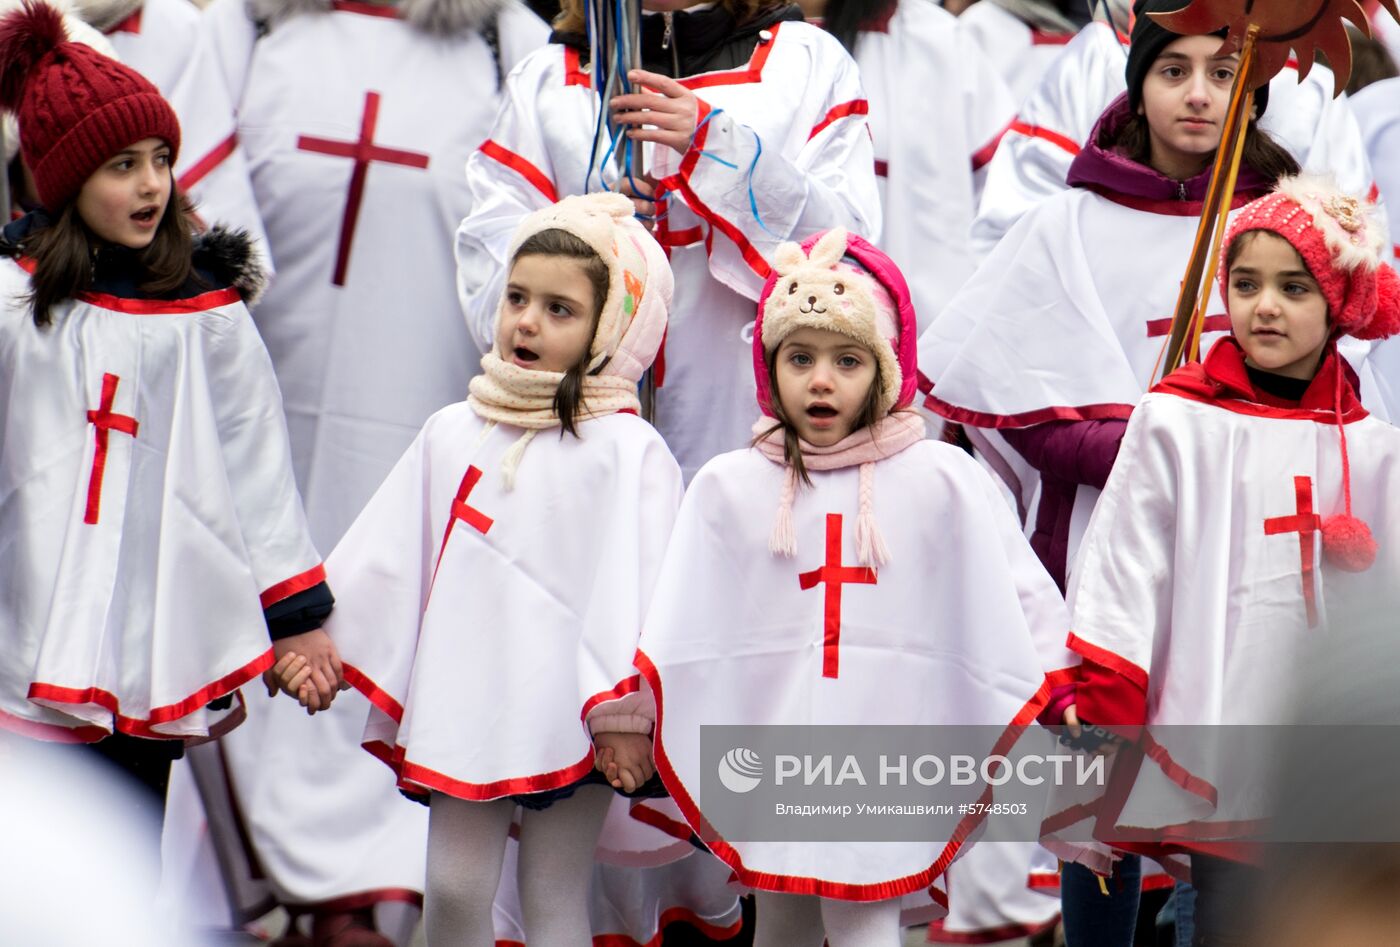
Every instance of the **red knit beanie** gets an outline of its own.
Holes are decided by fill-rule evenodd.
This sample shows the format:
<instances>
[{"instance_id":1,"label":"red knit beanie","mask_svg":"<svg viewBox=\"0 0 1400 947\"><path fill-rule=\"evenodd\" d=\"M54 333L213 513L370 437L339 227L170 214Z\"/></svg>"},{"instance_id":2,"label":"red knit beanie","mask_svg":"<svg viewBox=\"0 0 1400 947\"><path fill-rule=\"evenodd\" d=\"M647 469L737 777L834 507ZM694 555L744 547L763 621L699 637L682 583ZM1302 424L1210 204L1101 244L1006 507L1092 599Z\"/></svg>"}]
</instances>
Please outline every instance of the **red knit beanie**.
<instances>
[{"instance_id":1,"label":"red knit beanie","mask_svg":"<svg viewBox=\"0 0 1400 947\"><path fill-rule=\"evenodd\" d=\"M1331 179L1319 176L1301 175L1280 179L1276 190L1242 208L1231 224L1226 240L1226 250L1242 234L1263 229L1287 240L1300 255L1325 297L1334 331L1367 340L1383 339L1400 332L1400 279L1383 258L1390 246L1384 229L1376 219L1371 204L1340 191ZM1228 302L1228 271L1223 266L1219 274L1222 296Z\"/></svg>"},{"instance_id":2,"label":"red knit beanie","mask_svg":"<svg viewBox=\"0 0 1400 947\"><path fill-rule=\"evenodd\" d=\"M89 177L116 153L146 138L159 138L169 145L173 164L180 144L180 128L173 110L147 78L85 45L69 41L59 11L37 0L24 0L23 6L0 19L0 106L17 113L23 158L32 172L40 201L49 211L56 211L74 197Z\"/></svg>"}]
</instances>

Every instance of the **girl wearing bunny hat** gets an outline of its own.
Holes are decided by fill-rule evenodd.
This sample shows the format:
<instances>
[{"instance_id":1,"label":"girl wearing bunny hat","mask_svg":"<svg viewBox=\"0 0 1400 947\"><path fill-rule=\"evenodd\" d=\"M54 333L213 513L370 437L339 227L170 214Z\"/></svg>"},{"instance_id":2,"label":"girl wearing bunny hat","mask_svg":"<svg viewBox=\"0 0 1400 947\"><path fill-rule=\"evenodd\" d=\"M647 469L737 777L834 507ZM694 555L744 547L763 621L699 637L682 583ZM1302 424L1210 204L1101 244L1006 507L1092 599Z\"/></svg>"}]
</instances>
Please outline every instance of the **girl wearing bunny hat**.
<instances>
[{"instance_id":1,"label":"girl wearing bunny hat","mask_svg":"<svg viewBox=\"0 0 1400 947\"><path fill-rule=\"evenodd\" d=\"M1154 855L1190 855L1200 933L1228 915L1235 902L1215 887L1225 864L1251 860L1252 825L1268 814L1260 788L1266 766L1255 738L1233 738L1239 730L1214 726L1215 740L1200 737L1206 725L1279 723L1289 719L1290 683L1299 649L1320 635L1345 635L1360 615L1396 609L1400 554L1400 505L1394 498L1400 431L1370 416L1357 398L1356 377L1336 351L1339 336L1381 340L1400 331L1400 279L1382 257L1389 246L1369 204L1338 191L1330 180L1299 175L1242 209L1229 229L1221 282L1233 329L1206 357L1168 376L1135 408L1110 478L1089 525L1070 597L1074 621L1070 647L1085 659L1071 719L1126 729L1140 744L1118 751L1097 836Z\"/></svg>"},{"instance_id":2,"label":"girl wearing bunny hat","mask_svg":"<svg viewBox=\"0 0 1400 947\"><path fill-rule=\"evenodd\" d=\"M914 311L904 279L889 257L859 237L835 229L781 250L759 307L753 350L761 419L752 448L721 455L702 467L686 493L636 658L656 702L656 769L694 830L759 896L756 944L898 944L902 896L940 899L934 885L981 817L950 821L936 842L763 842L730 830L699 792L715 761L701 759L701 727L715 725L995 724L1028 723L1039 713L1072 657L1062 647L1068 619L1059 596L988 475L961 450L925 438L922 421L909 410L916 388Z\"/></svg>"},{"instance_id":3,"label":"girl wearing bunny hat","mask_svg":"<svg viewBox=\"0 0 1400 947\"><path fill-rule=\"evenodd\" d=\"M403 790L431 798L425 919L430 944L493 944L492 909L512 816L524 804L518 877L525 930L531 942L563 943L589 929L588 894L594 848L612 792L595 768L595 750L645 783L650 774L650 722L634 712L639 680L631 665L642 618L682 492L680 471L659 435L637 415L637 384L664 335L673 282L665 254L632 216L631 202L617 194L567 198L526 218L514 237L494 345L467 400L433 415L328 559L327 568L344 588L330 632L343 657L346 677L373 703L364 744L392 767Z\"/></svg>"}]
</instances>

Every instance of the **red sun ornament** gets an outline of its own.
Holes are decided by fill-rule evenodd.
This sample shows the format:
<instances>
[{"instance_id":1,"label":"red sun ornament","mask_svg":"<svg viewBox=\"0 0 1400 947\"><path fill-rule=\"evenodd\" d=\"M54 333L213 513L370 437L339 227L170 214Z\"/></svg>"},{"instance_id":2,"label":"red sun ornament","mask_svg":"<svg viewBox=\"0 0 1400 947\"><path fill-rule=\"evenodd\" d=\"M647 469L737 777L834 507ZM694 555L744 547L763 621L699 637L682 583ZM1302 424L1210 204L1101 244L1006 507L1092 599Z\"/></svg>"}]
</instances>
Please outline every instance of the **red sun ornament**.
<instances>
[{"instance_id":1,"label":"red sun ornament","mask_svg":"<svg viewBox=\"0 0 1400 947\"><path fill-rule=\"evenodd\" d=\"M1190 4L1177 11L1148 14L1165 28L1181 35L1202 35L1228 28L1223 50L1240 51L1250 28L1256 28L1257 61L1249 76L1249 89L1253 90L1265 84L1285 66L1292 50L1297 59L1300 79L1310 71L1318 52L1322 53L1334 73L1336 95L1344 90L1351 72L1352 58L1350 40L1343 22L1349 20L1368 36L1372 30L1360 0L1191 0ZM1396 0L1378 0L1399 21L1400 15Z\"/></svg>"}]
</instances>

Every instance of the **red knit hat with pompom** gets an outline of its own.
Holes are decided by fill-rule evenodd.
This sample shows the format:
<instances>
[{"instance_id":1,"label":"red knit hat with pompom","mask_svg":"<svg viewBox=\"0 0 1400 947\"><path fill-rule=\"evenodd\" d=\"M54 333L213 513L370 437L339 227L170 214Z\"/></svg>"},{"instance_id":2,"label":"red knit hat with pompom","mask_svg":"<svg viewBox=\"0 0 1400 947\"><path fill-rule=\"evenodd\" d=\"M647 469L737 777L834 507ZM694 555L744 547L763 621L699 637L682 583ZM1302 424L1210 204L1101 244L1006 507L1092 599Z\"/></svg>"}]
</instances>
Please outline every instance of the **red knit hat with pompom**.
<instances>
[{"instance_id":1,"label":"red knit hat with pompom","mask_svg":"<svg viewBox=\"0 0 1400 947\"><path fill-rule=\"evenodd\" d=\"M159 138L169 145L173 163L180 143L180 129L174 111L149 81L137 72L67 37L60 12L39 0L24 0L23 6L0 19L0 106L18 114L22 156L32 173L40 201L52 212L60 208L79 191L87 179L116 153L145 138Z\"/></svg>"},{"instance_id":2,"label":"red knit hat with pompom","mask_svg":"<svg viewBox=\"0 0 1400 947\"><path fill-rule=\"evenodd\" d=\"M1327 301L1329 319L1335 334L1348 334L1364 340L1383 339L1400 332L1400 277L1382 258L1389 246L1386 232L1376 219L1373 205L1341 191L1329 177L1301 175L1281 179L1273 192L1245 206L1232 222L1226 238L1226 249L1243 234L1256 231L1269 231L1288 241L1302 259ZM1321 530L1324 556L1331 565L1346 571L1361 572L1373 565L1378 547L1366 522L1352 515L1349 460L1341 412L1342 371L1337 371L1336 424L1339 431L1345 511L1324 519ZM1220 267L1221 293L1228 307L1229 276L1226 267Z\"/></svg>"}]
</instances>

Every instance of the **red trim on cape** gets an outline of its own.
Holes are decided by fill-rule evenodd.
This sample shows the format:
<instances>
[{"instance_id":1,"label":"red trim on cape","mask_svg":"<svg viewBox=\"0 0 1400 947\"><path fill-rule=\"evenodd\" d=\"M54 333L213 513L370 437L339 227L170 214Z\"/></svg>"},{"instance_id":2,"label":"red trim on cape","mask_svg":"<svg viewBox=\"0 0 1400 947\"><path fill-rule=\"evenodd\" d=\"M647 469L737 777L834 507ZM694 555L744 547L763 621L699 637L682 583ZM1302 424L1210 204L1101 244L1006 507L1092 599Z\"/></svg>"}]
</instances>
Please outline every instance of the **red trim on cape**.
<instances>
[{"instance_id":1,"label":"red trim on cape","mask_svg":"<svg viewBox=\"0 0 1400 947\"><path fill-rule=\"evenodd\" d=\"M874 162L874 171L877 177L883 177L887 178L889 173L889 161L877 159Z\"/></svg>"},{"instance_id":2,"label":"red trim on cape","mask_svg":"<svg viewBox=\"0 0 1400 947\"><path fill-rule=\"evenodd\" d=\"M112 714L115 730L131 735L159 739L184 739L184 737L156 732L152 727L175 721L234 691L272 666L274 662L273 650L269 647L258 658L206 685L180 701L151 709L146 719L122 716L118 698L110 692L97 687L79 688L64 687L43 682L32 682L28 689L28 699L75 705L95 705Z\"/></svg>"},{"instance_id":3,"label":"red trim on cape","mask_svg":"<svg viewBox=\"0 0 1400 947\"><path fill-rule=\"evenodd\" d=\"M540 192L549 202L554 203L559 200L554 184L540 169L523 157L488 139L479 147L482 153L515 171Z\"/></svg>"},{"instance_id":4,"label":"red trim on cape","mask_svg":"<svg viewBox=\"0 0 1400 947\"><path fill-rule=\"evenodd\" d=\"M1131 415L1134 405L1110 403L1085 405L1077 407L1054 406L1008 415L976 411L953 405L940 399L930 391L923 402L925 407L950 420L969 426L993 429L1027 427L1051 421L1076 421L1114 419L1125 420Z\"/></svg>"},{"instance_id":5,"label":"red trim on cape","mask_svg":"<svg viewBox=\"0 0 1400 947\"><path fill-rule=\"evenodd\" d=\"M75 299L111 311L137 315L168 315L204 312L242 301L241 294L232 286L181 299L140 299L114 296L109 294L85 291L76 294ZM34 274L36 265L32 257L17 257L15 262L30 275Z\"/></svg>"},{"instance_id":6,"label":"red trim on cape","mask_svg":"<svg viewBox=\"0 0 1400 947\"><path fill-rule=\"evenodd\" d=\"M1204 201L1190 201L1171 199L1153 199L1119 193L1108 189L1090 185L1087 189L1113 203L1143 212L1166 216L1189 217L1200 217ZM1237 210L1265 193L1260 191L1237 191L1232 198L1231 209Z\"/></svg>"},{"instance_id":7,"label":"red trim on cape","mask_svg":"<svg viewBox=\"0 0 1400 947\"><path fill-rule=\"evenodd\" d=\"M1027 123L1016 117L1009 125L1007 131L1042 139L1061 148L1073 156L1077 156L1082 149L1080 144L1067 136L1049 129Z\"/></svg>"},{"instance_id":8,"label":"red trim on cape","mask_svg":"<svg viewBox=\"0 0 1400 947\"><path fill-rule=\"evenodd\" d=\"M960 944L982 944L995 943L1022 938L1031 938L1054 928L1059 923L1060 917L1058 911L1051 919L1038 924L1012 923L990 928L985 928L974 931L947 931L944 927L946 919L935 920L929 924L926 942L931 943Z\"/></svg>"},{"instance_id":9,"label":"red trim on cape","mask_svg":"<svg viewBox=\"0 0 1400 947\"><path fill-rule=\"evenodd\" d=\"M1202 363L1189 363L1166 377L1151 389L1152 393L1168 394L1248 416L1287 420L1305 420L1331 425L1337 422L1334 405L1335 371L1345 372L1345 382L1342 393L1342 422L1348 424L1365 419L1369 414L1356 395L1357 381L1349 366L1331 343L1313 380L1299 403L1295 406L1256 391L1247 373L1243 352L1233 335L1219 340L1213 345Z\"/></svg>"},{"instance_id":10,"label":"red trim on cape","mask_svg":"<svg viewBox=\"0 0 1400 947\"><path fill-rule=\"evenodd\" d=\"M1366 200L1370 203L1374 204L1380 195L1380 191L1377 183L1373 181L1368 192Z\"/></svg>"},{"instance_id":11,"label":"red trim on cape","mask_svg":"<svg viewBox=\"0 0 1400 947\"><path fill-rule=\"evenodd\" d=\"M178 178L178 186L181 191L188 192L236 150L238 143L236 130L209 151Z\"/></svg>"},{"instance_id":12,"label":"red trim on cape","mask_svg":"<svg viewBox=\"0 0 1400 947\"><path fill-rule=\"evenodd\" d=\"M869 104L867 99L857 99L834 106L813 128L808 137L809 142L828 127L840 119L854 115L869 115Z\"/></svg>"},{"instance_id":13,"label":"red trim on cape","mask_svg":"<svg viewBox=\"0 0 1400 947\"><path fill-rule=\"evenodd\" d=\"M260 603L264 609L295 594L318 585L326 579L324 564L318 564L300 574L282 581L260 593Z\"/></svg>"},{"instance_id":14,"label":"red trim on cape","mask_svg":"<svg viewBox=\"0 0 1400 947\"><path fill-rule=\"evenodd\" d=\"M380 18L399 19L400 15L396 7L383 5L375 3L361 2L361 0L333 0L331 6L334 11L356 14Z\"/></svg>"},{"instance_id":15,"label":"red trim on cape","mask_svg":"<svg viewBox=\"0 0 1400 947\"><path fill-rule=\"evenodd\" d=\"M609 701L619 699L628 694L636 692L640 689L640 674L633 674L608 690L599 692L586 700L580 713L580 719L586 723L589 714L596 706Z\"/></svg>"},{"instance_id":16,"label":"red trim on cape","mask_svg":"<svg viewBox=\"0 0 1400 947\"><path fill-rule=\"evenodd\" d=\"M660 811L649 806L645 799L629 807L629 816L636 821L650 826L678 840L689 842L694 834L689 824L675 820Z\"/></svg>"},{"instance_id":17,"label":"red trim on cape","mask_svg":"<svg viewBox=\"0 0 1400 947\"><path fill-rule=\"evenodd\" d=\"M1147 692L1149 677L1147 671L1125 658L1100 646L1087 642L1071 632L1067 637L1066 647L1082 657L1122 675L1141 690Z\"/></svg>"},{"instance_id":18,"label":"red trim on cape","mask_svg":"<svg viewBox=\"0 0 1400 947\"><path fill-rule=\"evenodd\" d=\"M417 792L428 790L443 792L454 797L471 801L488 801L513 795L522 795L559 789L583 778L594 767L594 754L591 746L583 759L565 768L546 773L509 778L488 783L475 783L456 779L407 759L405 747L396 743L392 746L380 741L371 740L362 743L362 748L394 770L401 788ZM343 663L342 670L345 680L362 693L378 709L397 723L402 721L403 707L366 674L355 666Z\"/></svg>"},{"instance_id":19,"label":"red trim on cape","mask_svg":"<svg viewBox=\"0 0 1400 947\"><path fill-rule=\"evenodd\" d=\"M396 723L402 723L403 708L398 702L359 669L348 662L342 662L342 674L345 680L362 693L373 705Z\"/></svg>"},{"instance_id":20,"label":"red trim on cape","mask_svg":"<svg viewBox=\"0 0 1400 947\"><path fill-rule=\"evenodd\" d=\"M1061 881L1058 872L1035 872L1028 875L1027 887L1032 890L1053 889L1059 889Z\"/></svg>"},{"instance_id":21,"label":"red trim on cape","mask_svg":"<svg viewBox=\"0 0 1400 947\"><path fill-rule=\"evenodd\" d=\"M1075 38L1076 33L1053 33L1039 29L1031 28L1031 46L1065 46Z\"/></svg>"},{"instance_id":22,"label":"red trim on cape","mask_svg":"<svg viewBox=\"0 0 1400 947\"><path fill-rule=\"evenodd\" d=\"M583 778L594 769L594 754L591 747L583 759L565 768L547 773L512 778L486 783L474 783L455 779L404 758L402 747L396 745L393 756L397 763L395 769L401 786L411 789L439 791L468 801L489 801L509 796L530 794L549 791L565 787Z\"/></svg>"},{"instance_id":23,"label":"red trim on cape","mask_svg":"<svg viewBox=\"0 0 1400 947\"><path fill-rule=\"evenodd\" d=\"M1001 141L1011 129L1013 123L1009 123L971 156L971 163L974 172L978 171L991 161Z\"/></svg>"},{"instance_id":24,"label":"red trim on cape","mask_svg":"<svg viewBox=\"0 0 1400 947\"><path fill-rule=\"evenodd\" d=\"M138 35L142 32L142 18L143 8L138 7L134 12L110 29L106 31L106 35L122 32Z\"/></svg>"},{"instance_id":25,"label":"red trim on cape","mask_svg":"<svg viewBox=\"0 0 1400 947\"><path fill-rule=\"evenodd\" d=\"M692 90L712 87L760 82L767 61L777 41L780 30L784 23L779 22L768 29L771 37L767 42L760 40L747 65L741 69L719 72L704 73L678 80L681 85Z\"/></svg>"},{"instance_id":26,"label":"red trim on cape","mask_svg":"<svg viewBox=\"0 0 1400 947\"><path fill-rule=\"evenodd\" d=\"M675 190L682 194L687 205L695 212L727 237L739 249L744 260L755 274L766 280L772 272L769 264L738 227L714 211L699 198L684 177L677 175L675 179Z\"/></svg>"},{"instance_id":27,"label":"red trim on cape","mask_svg":"<svg viewBox=\"0 0 1400 947\"><path fill-rule=\"evenodd\" d=\"M0 730L11 732L30 739L67 744L79 744L100 742L111 734L107 729L93 725L83 725L71 727L29 720L0 710Z\"/></svg>"},{"instance_id":28,"label":"red trim on cape","mask_svg":"<svg viewBox=\"0 0 1400 947\"><path fill-rule=\"evenodd\" d=\"M1155 891L1173 888L1176 880L1166 873L1153 873L1141 879L1140 886L1142 891Z\"/></svg>"},{"instance_id":29,"label":"red trim on cape","mask_svg":"<svg viewBox=\"0 0 1400 947\"><path fill-rule=\"evenodd\" d=\"M937 900L932 885L957 856L964 842L986 818L985 811L969 814L960 821L940 854L928 868L914 874L879 883L859 884L833 882L818 878L786 875L755 871L745 866L738 851L725 841L705 818L672 766L664 744L664 693L657 668L648 656L639 648L634 661L656 696L656 718L654 749L656 770L661 774L663 782L696 834L714 854L730 867L739 883L764 890L865 902L888 899L924 889ZM1026 726L1031 725L1048 699L1052 687L1068 680L1075 670L1066 667L1047 674L1037 691L1022 707L990 750L988 755L1006 755ZM994 787L988 786L979 798L979 803L988 804Z\"/></svg>"},{"instance_id":30,"label":"red trim on cape","mask_svg":"<svg viewBox=\"0 0 1400 947\"><path fill-rule=\"evenodd\" d=\"M574 48L566 46L564 52L565 86L579 86L591 89L591 76L582 68L580 51Z\"/></svg>"},{"instance_id":31,"label":"red trim on cape","mask_svg":"<svg viewBox=\"0 0 1400 947\"><path fill-rule=\"evenodd\" d=\"M319 914L346 913L368 908L381 903L406 903L415 905L421 908L423 904L423 894L412 889L402 888L383 888L364 891L315 902L294 902L290 905L304 911Z\"/></svg>"}]
</instances>

